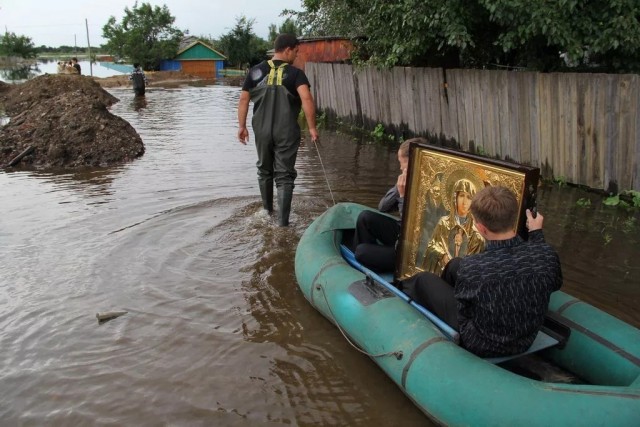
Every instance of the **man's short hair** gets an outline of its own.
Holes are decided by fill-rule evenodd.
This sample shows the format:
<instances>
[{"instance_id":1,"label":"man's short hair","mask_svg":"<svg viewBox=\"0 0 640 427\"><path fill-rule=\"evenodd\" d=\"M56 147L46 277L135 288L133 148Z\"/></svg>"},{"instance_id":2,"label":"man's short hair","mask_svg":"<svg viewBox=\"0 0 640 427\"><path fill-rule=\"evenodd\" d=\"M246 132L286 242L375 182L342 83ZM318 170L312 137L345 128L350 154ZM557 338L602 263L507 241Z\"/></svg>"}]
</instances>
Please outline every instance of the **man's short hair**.
<instances>
[{"instance_id":1,"label":"man's short hair","mask_svg":"<svg viewBox=\"0 0 640 427\"><path fill-rule=\"evenodd\" d=\"M491 231L495 233L507 232L514 229L517 220L519 208L516 196L512 191L505 187L499 186L488 186L476 193L472 200L470 209L475 221L481 223Z\"/></svg>"},{"instance_id":2,"label":"man's short hair","mask_svg":"<svg viewBox=\"0 0 640 427\"><path fill-rule=\"evenodd\" d=\"M277 36L274 42L274 48L275 52L281 52L288 48L294 48L300 44L300 42L294 34L281 34Z\"/></svg>"},{"instance_id":3,"label":"man's short hair","mask_svg":"<svg viewBox=\"0 0 640 427\"><path fill-rule=\"evenodd\" d=\"M409 157L409 152L411 143L427 143L427 139L418 137L416 138L412 138L405 141L400 145L398 151L401 157Z\"/></svg>"},{"instance_id":4,"label":"man's short hair","mask_svg":"<svg viewBox=\"0 0 640 427\"><path fill-rule=\"evenodd\" d=\"M77 58L75 56L74 58L73 56L72 61L78 62Z\"/></svg>"}]
</instances>

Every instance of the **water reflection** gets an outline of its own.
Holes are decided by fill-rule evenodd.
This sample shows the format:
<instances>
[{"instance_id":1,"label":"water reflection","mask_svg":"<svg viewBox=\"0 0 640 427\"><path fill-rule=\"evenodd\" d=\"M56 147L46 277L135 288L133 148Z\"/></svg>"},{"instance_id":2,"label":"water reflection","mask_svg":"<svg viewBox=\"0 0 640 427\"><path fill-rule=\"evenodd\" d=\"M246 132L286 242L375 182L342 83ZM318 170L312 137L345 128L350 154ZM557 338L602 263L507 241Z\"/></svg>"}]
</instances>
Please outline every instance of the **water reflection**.
<instances>
[{"instance_id":1,"label":"water reflection","mask_svg":"<svg viewBox=\"0 0 640 427\"><path fill-rule=\"evenodd\" d=\"M11 68L0 69L0 78L4 81L8 82L17 83L22 82L35 77L40 74L40 70L37 66L31 65L24 65L20 66L16 66Z\"/></svg>"},{"instance_id":2,"label":"water reflection","mask_svg":"<svg viewBox=\"0 0 640 427\"><path fill-rule=\"evenodd\" d=\"M58 70L57 60L45 59L40 59L34 64L29 64L11 67L0 67L0 80L13 83L20 83L44 74L57 74ZM101 78L125 74L120 69L111 69L101 65L100 63L85 61L79 61L83 75L90 75ZM60 59L64 61L69 61L72 55L68 58L64 57Z\"/></svg>"},{"instance_id":3,"label":"water reflection","mask_svg":"<svg viewBox=\"0 0 640 427\"><path fill-rule=\"evenodd\" d=\"M135 96L132 98L131 107L136 112L147 107L147 100L145 96Z\"/></svg>"}]
</instances>

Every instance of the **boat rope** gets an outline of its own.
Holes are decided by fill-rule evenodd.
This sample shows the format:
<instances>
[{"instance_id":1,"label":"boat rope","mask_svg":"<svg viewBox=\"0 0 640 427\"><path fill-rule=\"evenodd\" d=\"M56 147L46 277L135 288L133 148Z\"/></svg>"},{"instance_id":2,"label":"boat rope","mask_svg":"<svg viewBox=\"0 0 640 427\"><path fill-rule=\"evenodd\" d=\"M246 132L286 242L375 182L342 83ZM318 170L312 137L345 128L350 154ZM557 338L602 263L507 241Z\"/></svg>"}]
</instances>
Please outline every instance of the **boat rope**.
<instances>
[{"instance_id":1,"label":"boat rope","mask_svg":"<svg viewBox=\"0 0 640 427\"><path fill-rule=\"evenodd\" d=\"M321 291L328 309L336 326L343 336L351 346L359 352L368 356L376 358L379 357L392 356L396 357L397 360L401 360L403 356L403 351L395 351L377 354L372 354L362 349L352 342L351 340L336 320L335 316L327 299L326 294L322 285L318 284L317 289Z\"/></svg>"},{"instance_id":2,"label":"boat rope","mask_svg":"<svg viewBox=\"0 0 640 427\"><path fill-rule=\"evenodd\" d=\"M318 147L317 141L314 141L314 145L315 145L318 156L323 172L330 194L334 205L336 204L334 196L331 188L325 168L321 157L320 151Z\"/></svg>"}]
</instances>

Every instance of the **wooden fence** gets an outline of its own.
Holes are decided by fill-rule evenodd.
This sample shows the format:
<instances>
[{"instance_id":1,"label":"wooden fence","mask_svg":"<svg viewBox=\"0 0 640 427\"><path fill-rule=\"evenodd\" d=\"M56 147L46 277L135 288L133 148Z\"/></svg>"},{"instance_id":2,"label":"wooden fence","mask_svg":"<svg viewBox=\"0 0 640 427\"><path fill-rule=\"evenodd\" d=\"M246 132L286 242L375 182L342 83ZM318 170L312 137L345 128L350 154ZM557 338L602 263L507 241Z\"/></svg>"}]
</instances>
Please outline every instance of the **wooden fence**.
<instances>
[{"instance_id":1,"label":"wooden fence","mask_svg":"<svg viewBox=\"0 0 640 427\"><path fill-rule=\"evenodd\" d=\"M544 176L607 191L640 190L640 75L626 75L526 72L397 67L389 70L369 68L358 70L348 64L307 63L305 69L310 81L318 109L370 128L379 123L403 135L423 135L454 140L463 150L540 167Z\"/></svg>"}]
</instances>

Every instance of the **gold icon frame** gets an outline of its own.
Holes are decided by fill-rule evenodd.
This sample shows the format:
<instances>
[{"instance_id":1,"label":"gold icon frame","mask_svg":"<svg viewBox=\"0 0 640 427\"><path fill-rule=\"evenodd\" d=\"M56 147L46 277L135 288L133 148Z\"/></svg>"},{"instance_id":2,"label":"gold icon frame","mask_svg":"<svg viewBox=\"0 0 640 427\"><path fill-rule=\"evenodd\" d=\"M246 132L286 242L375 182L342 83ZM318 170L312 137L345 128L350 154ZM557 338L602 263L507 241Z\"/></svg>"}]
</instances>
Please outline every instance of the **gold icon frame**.
<instances>
[{"instance_id":1,"label":"gold icon frame","mask_svg":"<svg viewBox=\"0 0 640 427\"><path fill-rule=\"evenodd\" d=\"M525 225L526 220L525 209L535 207L536 191L540 175L540 168L521 165L421 143L412 143L410 150L410 157L401 233L398 244L395 279L402 280L423 271L439 272L435 262L430 259L431 253L427 253L438 223L446 221L446 217L455 215L455 185L464 185L477 191L489 185L499 185L507 187L515 193L519 203L520 213L514 228L523 238L527 237ZM477 231L471 223L468 232L465 249L472 248L469 254L482 249L476 244L478 239L473 237ZM446 234L446 227L440 225L438 229ZM456 251L460 247L460 242L456 242ZM468 255L464 252L458 256Z\"/></svg>"}]
</instances>

